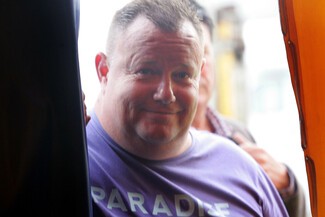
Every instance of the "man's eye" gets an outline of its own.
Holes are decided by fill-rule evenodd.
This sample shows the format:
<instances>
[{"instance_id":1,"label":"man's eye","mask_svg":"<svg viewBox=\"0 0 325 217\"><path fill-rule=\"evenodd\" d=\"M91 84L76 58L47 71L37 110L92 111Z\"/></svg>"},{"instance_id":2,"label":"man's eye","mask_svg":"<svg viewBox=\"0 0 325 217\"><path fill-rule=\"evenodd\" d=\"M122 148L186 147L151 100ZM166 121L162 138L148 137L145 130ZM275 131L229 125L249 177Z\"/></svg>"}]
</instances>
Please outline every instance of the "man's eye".
<instances>
[{"instance_id":1,"label":"man's eye","mask_svg":"<svg viewBox=\"0 0 325 217\"><path fill-rule=\"evenodd\" d=\"M148 69L142 69L138 71L139 74L146 75L152 75L157 74L154 70Z\"/></svg>"},{"instance_id":2,"label":"man's eye","mask_svg":"<svg viewBox=\"0 0 325 217\"><path fill-rule=\"evenodd\" d=\"M189 73L185 72L179 72L174 75L174 76L179 79L183 79L190 78L190 77Z\"/></svg>"}]
</instances>

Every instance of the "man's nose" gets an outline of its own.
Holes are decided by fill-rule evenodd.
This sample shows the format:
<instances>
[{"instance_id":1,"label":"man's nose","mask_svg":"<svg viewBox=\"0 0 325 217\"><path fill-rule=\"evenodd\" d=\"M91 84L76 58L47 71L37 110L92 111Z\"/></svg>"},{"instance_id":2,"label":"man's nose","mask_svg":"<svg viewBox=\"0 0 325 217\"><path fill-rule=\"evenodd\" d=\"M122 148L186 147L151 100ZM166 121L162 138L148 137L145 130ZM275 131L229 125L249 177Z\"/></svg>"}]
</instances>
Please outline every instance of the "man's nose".
<instances>
[{"instance_id":1,"label":"man's nose","mask_svg":"<svg viewBox=\"0 0 325 217\"><path fill-rule=\"evenodd\" d=\"M154 100L159 101L160 101L164 104L168 104L172 103L176 101L176 98L174 94L172 82L170 78L162 78L158 85L157 89L153 96Z\"/></svg>"}]
</instances>

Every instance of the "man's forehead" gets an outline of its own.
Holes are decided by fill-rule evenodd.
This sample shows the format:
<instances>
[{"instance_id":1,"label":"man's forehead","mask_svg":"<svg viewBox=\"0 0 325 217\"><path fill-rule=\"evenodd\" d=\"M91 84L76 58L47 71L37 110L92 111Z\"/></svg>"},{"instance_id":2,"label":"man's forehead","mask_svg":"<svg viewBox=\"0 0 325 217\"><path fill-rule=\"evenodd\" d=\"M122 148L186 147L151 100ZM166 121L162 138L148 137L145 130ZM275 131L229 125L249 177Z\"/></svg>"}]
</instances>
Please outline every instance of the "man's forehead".
<instances>
[{"instance_id":1,"label":"man's forehead","mask_svg":"<svg viewBox=\"0 0 325 217\"><path fill-rule=\"evenodd\" d=\"M154 23L149 20L149 19L142 15L139 15L127 29L121 34L124 35L128 35L128 37L137 36L135 35L143 36L156 35L152 33L160 33L168 35L174 35L183 36L187 38L191 38L196 39L201 42L201 38L191 22L186 20L181 23L178 29L174 32L168 32L154 25Z\"/></svg>"}]
</instances>

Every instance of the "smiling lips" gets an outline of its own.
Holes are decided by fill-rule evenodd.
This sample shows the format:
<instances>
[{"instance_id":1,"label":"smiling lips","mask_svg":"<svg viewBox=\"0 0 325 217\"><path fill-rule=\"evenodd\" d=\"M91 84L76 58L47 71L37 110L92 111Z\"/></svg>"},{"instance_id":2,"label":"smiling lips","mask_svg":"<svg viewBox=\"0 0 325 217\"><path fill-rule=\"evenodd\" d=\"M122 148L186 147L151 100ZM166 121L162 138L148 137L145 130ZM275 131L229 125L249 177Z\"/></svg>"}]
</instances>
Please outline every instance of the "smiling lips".
<instances>
[{"instance_id":1,"label":"smiling lips","mask_svg":"<svg viewBox=\"0 0 325 217\"><path fill-rule=\"evenodd\" d=\"M157 110L151 109L153 110L149 109L151 110L145 110L145 111L152 119L161 120L163 119L164 120L168 119L172 117L172 118L176 118L174 117L182 111L180 111L176 110L178 111L167 109L163 110L161 109Z\"/></svg>"},{"instance_id":2,"label":"smiling lips","mask_svg":"<svg viewBox=\"0 0 325 217\"><path fill-rule=\"evenodd\" d=\"M149 113L153 113L159 115L175 115L181 112L181 111L173 109L145 109L145 111Z\"/></svg>"}]
</instances>

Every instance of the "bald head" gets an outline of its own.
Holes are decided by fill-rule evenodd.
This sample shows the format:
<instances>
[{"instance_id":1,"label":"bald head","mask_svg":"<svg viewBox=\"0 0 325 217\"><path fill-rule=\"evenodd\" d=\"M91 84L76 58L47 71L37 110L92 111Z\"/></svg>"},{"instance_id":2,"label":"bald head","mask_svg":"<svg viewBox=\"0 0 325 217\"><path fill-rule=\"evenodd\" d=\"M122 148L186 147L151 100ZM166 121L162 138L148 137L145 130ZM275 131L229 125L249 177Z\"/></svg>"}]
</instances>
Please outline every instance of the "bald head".
<instances>
[{"instance_id":1,"label":"bald head","mask_svg":"<svg viewBox=\"0 0 325 217\"><path fill-rule=\"evenodd\" d=\"M185 22L190 23L194 28L196 30L200 40L202 41L202 32L200 24L200 21L197 16L196 9L192 6L188 0L134 0L128 4L118 11L116 13L111 24L107 40L106 53L110 53L114 52L115 48L116 41L128 28L134 21L139 15L143 16L153 23L156 27L162 31L167 32L175 32L180 31L180 29Z\"/></svg>"}]
</instances>

